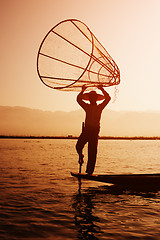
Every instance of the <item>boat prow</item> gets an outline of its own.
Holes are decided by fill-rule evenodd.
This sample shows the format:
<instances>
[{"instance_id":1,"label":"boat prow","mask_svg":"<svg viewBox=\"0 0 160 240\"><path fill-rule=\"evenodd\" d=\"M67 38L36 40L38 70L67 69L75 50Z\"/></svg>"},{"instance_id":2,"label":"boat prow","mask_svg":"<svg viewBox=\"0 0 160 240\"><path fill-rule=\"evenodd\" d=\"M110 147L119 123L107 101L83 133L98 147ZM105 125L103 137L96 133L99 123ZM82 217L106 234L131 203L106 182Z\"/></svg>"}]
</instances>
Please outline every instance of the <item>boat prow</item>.
<instances>
[{"instance_id":1,"label":"boat prow","mask_svg":"<svg viewBox=\"0 0 160 240\"><path fill-rule=\"evenodd\" d=\"M109 175L97 175L93 174L93 175L79 173L75 173L71 172L71 175L78 178L101 182L115 184L127 186L142 186L155 187L155 186L160 188L160 175L159 173L149 174L127 174Z\"/></svg>"}]
</instances>

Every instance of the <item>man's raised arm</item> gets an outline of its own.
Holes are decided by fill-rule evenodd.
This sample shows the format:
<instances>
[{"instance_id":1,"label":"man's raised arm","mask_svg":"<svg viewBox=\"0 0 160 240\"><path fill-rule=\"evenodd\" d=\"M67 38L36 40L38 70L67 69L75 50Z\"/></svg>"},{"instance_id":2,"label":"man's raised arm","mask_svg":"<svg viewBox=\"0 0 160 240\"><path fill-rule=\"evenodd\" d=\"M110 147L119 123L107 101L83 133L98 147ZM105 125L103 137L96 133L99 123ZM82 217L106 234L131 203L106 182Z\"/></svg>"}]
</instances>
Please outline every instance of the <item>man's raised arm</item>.
<instances>
[{"instance_id":1,"label":"man's raised arm","mask_svg":"<svg viewBox=\"0 0 160 240\"><path fill-rule=\"evenodd\" d=\"M105 98L105 100L100 104L98 105L101 106L102 109L104 109L107 104L108 104L111 99L110 95L106 92L102 86L99 86L98 89L100 89L102 92Z\"/></svg>"},{"instance_id":2,"label":"man's raised arm","mask_svg":"<svg viewBox=\"0 0 160 240\"><path fill-rule=\"evenodd\" d=\"M87 87L84 85L83 84L81 92L77 95L77 101L80 106L84 109L85 109L85 107L87 104L82 100L84 91L85 91Z\"/></svg>"}]
</instances>

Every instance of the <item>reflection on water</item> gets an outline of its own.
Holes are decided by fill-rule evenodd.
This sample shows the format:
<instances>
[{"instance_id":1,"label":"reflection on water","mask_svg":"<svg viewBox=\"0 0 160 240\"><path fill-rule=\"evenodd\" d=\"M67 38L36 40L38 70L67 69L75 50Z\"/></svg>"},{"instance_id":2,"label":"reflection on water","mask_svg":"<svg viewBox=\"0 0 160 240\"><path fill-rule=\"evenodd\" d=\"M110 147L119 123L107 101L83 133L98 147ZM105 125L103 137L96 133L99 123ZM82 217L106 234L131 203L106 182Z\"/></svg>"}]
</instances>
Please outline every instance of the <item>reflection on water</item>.
<instances>
[{"instance_id":1,"label":"reflection on water","mask_svg":"<svg viewBox=\"0 0 160 240\"><path fill-rule=\"evenodd\" d=\"M94 204L92 203L92 199L89 194L83 193L79 193L73 197L73 207L75 210L75 224L78 234L78 238L81 239L97 239L99 238L95 237L94 233L102 233L102 232L98 224L99 220L100 221L98 217L96 217L93 211L94 209Z\"/></svg>"},{"instance_id":2,"label":"reflection on water","mask_svg":"<svg viewBox=\"0 0 160 240\"><path fill-rule=\"evenodd\" d=\"M78 171L78 159L75 148L76 141L72 140L11 140L0 140L0 190L1 194L0 199L0 239L7 240L41 239L52 240L91 239L108 240L131 239L144 239L155 240L159 239L160 233L159 227L160 225L160 194L159 189L126 189L115 186L108 186L102 183L84 180L80 183L69 173ZM160 157L159 153L160 145L160 141L99 141L99 151L95 173L127 173L144 172L142 173L160 172ZM85 172L86 156L82 171Z\"/></svg>"},{"instance_id":3,"label":"reflection on water","mask_svg":"<svg viewBox=\"0 0 160 240\"><path fill-rule=\"evenodd\" d=\"M101 186L94 188L94 187L79 191L73 197L73 207L75 211L75 227L76 225L78 239L134 239L133 234L134 235L137 236L135 239L158 239L160 231L154 231L156 237L149 237L153 234L148 232L148 238L143 238L143 230L149 221L151 233L154 229L154 227L158 226L160 222L158 213L154 213L154 217L152 218L149 205L152 203L153 205L158 207L160 195L160 186L153 190L145 188L127 188L122 186L110 185L108 186ZM141 208L146 208L147 213L144 213ZM142 232L141 234L136 230L140 228ZM104 205L102 211L102 204L105 204L105 208ZM83 183L81 183L81 187L83 187ZM121 232L117 232L120 228ZM103 228L105 224L105 231ZM115 232L113 234L113 228ZM124 235L124 229L126 232ZM104 232L104 238L102 237Z\"/></svg>"}]
</instances>

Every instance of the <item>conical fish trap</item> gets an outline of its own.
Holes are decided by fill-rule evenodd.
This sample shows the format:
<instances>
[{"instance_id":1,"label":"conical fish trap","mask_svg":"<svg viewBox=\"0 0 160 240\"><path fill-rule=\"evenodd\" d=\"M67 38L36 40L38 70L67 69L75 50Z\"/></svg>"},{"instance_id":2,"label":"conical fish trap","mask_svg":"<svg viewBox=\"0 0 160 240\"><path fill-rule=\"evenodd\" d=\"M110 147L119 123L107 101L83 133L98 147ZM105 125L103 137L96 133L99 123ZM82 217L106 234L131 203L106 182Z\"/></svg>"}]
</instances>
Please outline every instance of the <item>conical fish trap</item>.
<instances>
[{"instance_id":1,"label":"conical fish trap","mask_svg":"<svg viewBox=\"0 0 160 240\"><path fill-rule=\"evenodd\" d=\"M88 27L82 22L78 20L73 19L69 19L59 23L49 31L43 40L41 44L38 52L37 63L37 69L39 76L43 83L49 87L56 89L62 90L73 91L80 91L83 84L86 84L91 90L99 85L106 87L120 84L120 71L117 65L105 49L97 39Z\"/></svg>"}]
</instances>

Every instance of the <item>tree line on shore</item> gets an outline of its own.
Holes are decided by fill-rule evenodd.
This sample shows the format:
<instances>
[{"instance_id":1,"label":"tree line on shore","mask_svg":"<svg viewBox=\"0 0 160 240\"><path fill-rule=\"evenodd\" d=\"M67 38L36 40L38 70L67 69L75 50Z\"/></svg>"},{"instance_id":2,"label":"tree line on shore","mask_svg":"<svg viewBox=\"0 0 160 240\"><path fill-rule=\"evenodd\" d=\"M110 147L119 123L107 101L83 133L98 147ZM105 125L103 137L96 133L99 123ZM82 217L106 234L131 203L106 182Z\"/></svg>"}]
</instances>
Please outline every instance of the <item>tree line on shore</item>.
<instances>
[{"instance_id":1,"label":"tree line on shore","mask_svg":"<svg viewBox=\"0 0 160 240\"><path fill-rule=\"evenodd\" d=\"M79 137L70 135L66 136L22 136L16 135L18 136L14 135L15 136L7 135L0 135L0 139L79 139L77 138ZM99 139L106 140L160 140L160 137L156 136L150 137L139 136L131 137L128 136L124 137L118 136L120 137L108 136L99 136Z\"/></svg>"}]
</instances>

